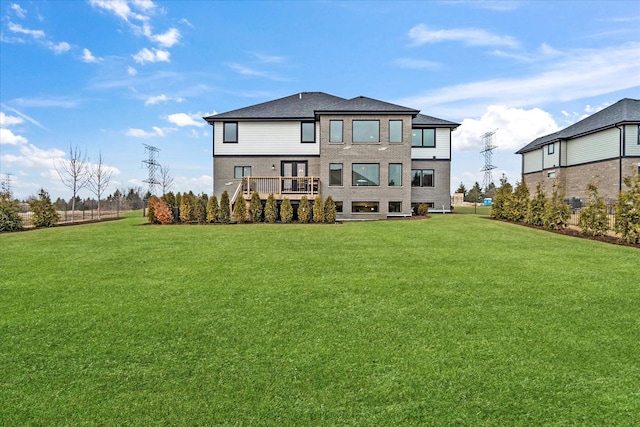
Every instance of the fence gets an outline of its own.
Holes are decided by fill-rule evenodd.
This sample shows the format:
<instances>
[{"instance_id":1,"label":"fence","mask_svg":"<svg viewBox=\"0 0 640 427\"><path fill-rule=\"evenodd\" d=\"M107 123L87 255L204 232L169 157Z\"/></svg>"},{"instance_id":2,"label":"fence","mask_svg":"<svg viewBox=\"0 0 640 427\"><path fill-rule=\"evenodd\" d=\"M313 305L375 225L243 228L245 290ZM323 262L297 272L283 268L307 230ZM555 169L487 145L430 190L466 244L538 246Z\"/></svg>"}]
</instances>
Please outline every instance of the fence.
<instances>
[{"instance_id":1,"label":"fence","mask_svg":"<svg viewBox=\"0 0 640 427\"><path fill-rule=\"evenodd\" d=\"M140 208L127 201L102 201L100 204L100 210L98 210L97 201L89 201L76 204L75 212L72 211L70 204L55 204L59 217L57 224L64 224L84 222L113 219L119 218L123 212ZM34 227L33 221L34 213L30 211L28 203L21 203L19 206L19 213L23 222L23 227L28 228Z\"/></svg>"},{"instance_id":2,"label":"fence","mask_svg":"<svg viewBox=\"0 0 640 427\"><path fill-rule=\"evenodd\" d=\"M585 206L581 199L571 199L565 201L571 206L571 214L569 219L568 224L572 226L579 226L579 221L580 213ZM607 204L607 208L609 223L609 230L614 231L615 221L614 212L615 202L608 201Z\"/></svg>"}]
</instances>

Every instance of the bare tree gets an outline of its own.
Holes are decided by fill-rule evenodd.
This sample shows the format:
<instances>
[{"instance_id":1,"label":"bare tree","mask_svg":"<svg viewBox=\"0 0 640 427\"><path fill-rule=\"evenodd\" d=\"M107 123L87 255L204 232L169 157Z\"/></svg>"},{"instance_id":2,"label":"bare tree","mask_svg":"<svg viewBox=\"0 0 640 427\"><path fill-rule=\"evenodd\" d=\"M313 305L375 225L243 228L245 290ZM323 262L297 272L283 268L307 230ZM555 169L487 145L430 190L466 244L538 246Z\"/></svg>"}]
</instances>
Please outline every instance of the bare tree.
<instances>
[{"instance_id":1,"label":"bare tree","mask_svg":"<svg viewBox=\"0 0 640 427\"><path fill-rule=\"evenodd\" d=\"M73 195L72 200L72 222L74 221L76 197L79 191L87 185L90 177L90 169L87 157L78 147L72 148L70 144L69 160L62 159L58 161L54 162L54 166L63 184L72 191Z\"/></svg>"},{"instance_id":2,"label":"bare tree","mask_svg":"<svg viewBox=\"0 0 640 427\"><path fill-rule=\"evenodd\" d=\"M102 159L101 153L100 151L97 163L90 165L90 176L88 182L88 188L97 196L98 214L98 220L101 220L101 199L104 192L109 185L113 172L113 170L105 166Z\"/></svg>"},{"instance_id":3,"label":"bare tree","mask_svg":"<svg viewBox=\"0 0 640 427\"><path fill-rule=\"evenodd\" d=\"M162 195L166 194L167 192L171 187L173 185L174 179L171 175L169 166L160 166L160 182L162 189Z\"/></svg>"}]
</instances>

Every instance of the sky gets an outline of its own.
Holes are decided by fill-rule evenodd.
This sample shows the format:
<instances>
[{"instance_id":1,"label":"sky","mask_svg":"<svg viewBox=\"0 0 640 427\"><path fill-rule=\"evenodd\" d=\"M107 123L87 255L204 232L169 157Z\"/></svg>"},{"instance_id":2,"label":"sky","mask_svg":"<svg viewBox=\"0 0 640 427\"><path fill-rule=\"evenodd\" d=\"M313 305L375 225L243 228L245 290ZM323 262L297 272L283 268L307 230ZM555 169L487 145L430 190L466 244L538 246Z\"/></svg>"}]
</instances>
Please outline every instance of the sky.
<instances>
[{"instance_id":1,"label":"sky","mask_svg":"<svg viewBox=\"0 0 640 427\"><path fill-rule=\"evenodd\" d=\"M212 129L201 117L308 91L319 91L345 98L364 96L418 109L421 113L462 124L452 135L451 193L463 182L468 189L484 179L483 135L493 132L492 176L496 184L504 173L512 184L520 179L521 156L514 153L534 139L566 127L624 98L640 99L640 1L354 1L253 1L158 1L144 0L0 1L0 180L8 181L15 197L23 200L45 188L53 199L72 197L56 171L77 149L94 164L100 159L113 176L105 194L140 187L148 189L147 146L157 147L156 161L170 170L174 192L212 193ZM79 197L95 197L86 188Z\"/></svg>"}]
</instances>

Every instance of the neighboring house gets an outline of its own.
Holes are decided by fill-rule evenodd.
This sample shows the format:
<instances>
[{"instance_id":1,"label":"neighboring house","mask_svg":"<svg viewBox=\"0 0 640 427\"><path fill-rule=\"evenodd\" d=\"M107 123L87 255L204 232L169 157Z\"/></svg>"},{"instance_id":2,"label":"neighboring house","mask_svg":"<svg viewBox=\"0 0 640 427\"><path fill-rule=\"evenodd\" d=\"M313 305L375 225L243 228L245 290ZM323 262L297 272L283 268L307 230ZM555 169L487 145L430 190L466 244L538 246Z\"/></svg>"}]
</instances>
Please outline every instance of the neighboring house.
<instances>
[{"instance_id":1,"label":"neighboring house","mask_svg":"<svg viewBox=\"0 0 640 427\"><path fill-rule=\"evenodd\" d=\"M295 207L303 195L312 200L319 193L325 198L330 195L336 203L338 219L364 219L411 215L416 204L425 203L435 210L450 210L451 133L459 124L419 114L417 110L365 97L346 99L320 92L304 92L298 94L204 118L213 128L213 156L214 194L219 196L225 189L233 200L241 194L247 201L255 189L264 201L271 192L279 200L288 197Z\"/></svg>"},{"instance_id":2,"label":"neighboring house","mask_svg":"<svg viewBox=\"0 0 640 427\"><path fill-rule=\"evenodd\" d=\"M538 138L516 152L522 155L522 174L532 193L538 183L542 182L546 192L550 194L554 179L558 179L564 186L566 197L584 199L587 186L592 181L597 183L600 195L608 199L617 199L619 191L624 188L624 177L640 172L640 100L626 98L558 132Z\"/></svg>"}]
</instances>

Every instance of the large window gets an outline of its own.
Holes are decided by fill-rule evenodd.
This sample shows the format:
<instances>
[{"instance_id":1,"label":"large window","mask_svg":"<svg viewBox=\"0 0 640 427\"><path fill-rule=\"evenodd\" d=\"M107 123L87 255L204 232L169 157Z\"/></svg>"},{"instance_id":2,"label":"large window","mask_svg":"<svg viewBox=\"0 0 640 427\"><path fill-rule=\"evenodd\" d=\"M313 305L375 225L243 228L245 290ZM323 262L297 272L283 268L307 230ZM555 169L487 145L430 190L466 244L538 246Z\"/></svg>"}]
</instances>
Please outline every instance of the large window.
<instances>
[{"instance_id":1,"label":"large window","mask_svg":"<svg viewBox=\"0 0 640 427\"><path fill-rule=\"evenodd\" d=\"M251 166L235 166L234 169L234 178L236 179L240 179L244 177L245 176L251 176Z\"/></svg>"},{"instance_id":2,"label":"large window","mask_svg":"<svg viewBox=\"0 0 640 427\"><path fill-rule=\"evenodd\" d=\"M379 164L375 164L354 163L352 166L352 186L380 186L380 169Z\"/></svg>"},{"instance_id":3,"label":"large window","mask_svg":"<svg viewBox=\"0 0 640 427\"><path fill-rule=\"evenodd\" d=\"M435 147L435 129L417 129L413 128L412 131L412 147Z\"/></svg>"},{"instance_id":4,"label":"large window","mask_svg":"<svg viewBox=\"0 0 640 427\"><path fill-rule=\"evenodd\" d=\"M390 186L402 186L402 163L389 163L388 184Z\"/></svg>"},{"instance_id":5,"label":"large window","mask_svg":"<svg viewBox=\"0 0 640 427\"><path fill-rule=\"evenodd\" d=\"M329 143L343 143L343 120L330 120L330 128Z\"/></svg>"},{"instance_id":6,"label":"large window","mask_svg":"<svg viewBox=\"0 0 640 427\"><path fill-rule=\"evenodd\" d=\"M301 127L301 141L304 143L315 143L315 122L302 122Z\"/></svg>"},{"instance_id":7,"label":"large window","mask_svg":"<svg viewBox=\"0 0 640 427\"><path fill-rule=\"evenodd\" d=\"M402 211L402 202L398 201L392 201L388 202L388 212L391 213L401 213Z\"/></svg>"},{"instance_id":8,"label":"large window","mask_svg":"<svg viewBox=\"0 0 640 427\"><path fill-rule=\"evenodd\" d=\"M412 169L412 181L411 183L412 187L434 187L434 170L430 169Z\"/></svg>"},{"instance_id":9,"label":"large window","mask_svg":"<svg viewBox=\"0 0 640 427\"><path fill-rule=\"evenodd\" d=\"M352 123L352 141L355 143L380 143L379 132L379 120L354 120Z\"/></svg>"},{"instance_id":10,"label":"large window","mask_svg":"<svg viewBox=\"0 0 640 427\"><path fill-rule=\"evenodd\" d=\"M548 145L548 155L554 154L555 149L555 145L556 144L552 143Z\"/></svg>"},{"instance_id":11,"label":"large window","mask_svg":"<svg viewBox=\"0 0 640 427\"><path fill-rule=\"evenodd\" d=\"M223 128L223 143L238 143L238 126L237 122L225 122Z\"/></svg>"},{"instance_id":12,"label":"large window","mask_svg":"<svg viewBox=\"0 0 640 427\"><path fill-rule=\"evenodd\" d=\"M389 143L402 143L402 120L389 120Z\"/></svg>"},{"instance_id":13,"label":"large window","mask_svg":"<svg viewBox=\"0 0 640 427\"><path fill-rule=\"evenodd\" d=\"M329 186L343 186L343 163L329 163Z\"/></svg>"},{"instance_id":14,"label":"large window","mask_svg":"<svg viewBox=\"0 0 640 427\"><path fill-rule=\"evenodd\" d=\"M379 202L375 201L356 201L352 203L352 213L375 213L379 212Z\"/></svg>"}]
</instances>

